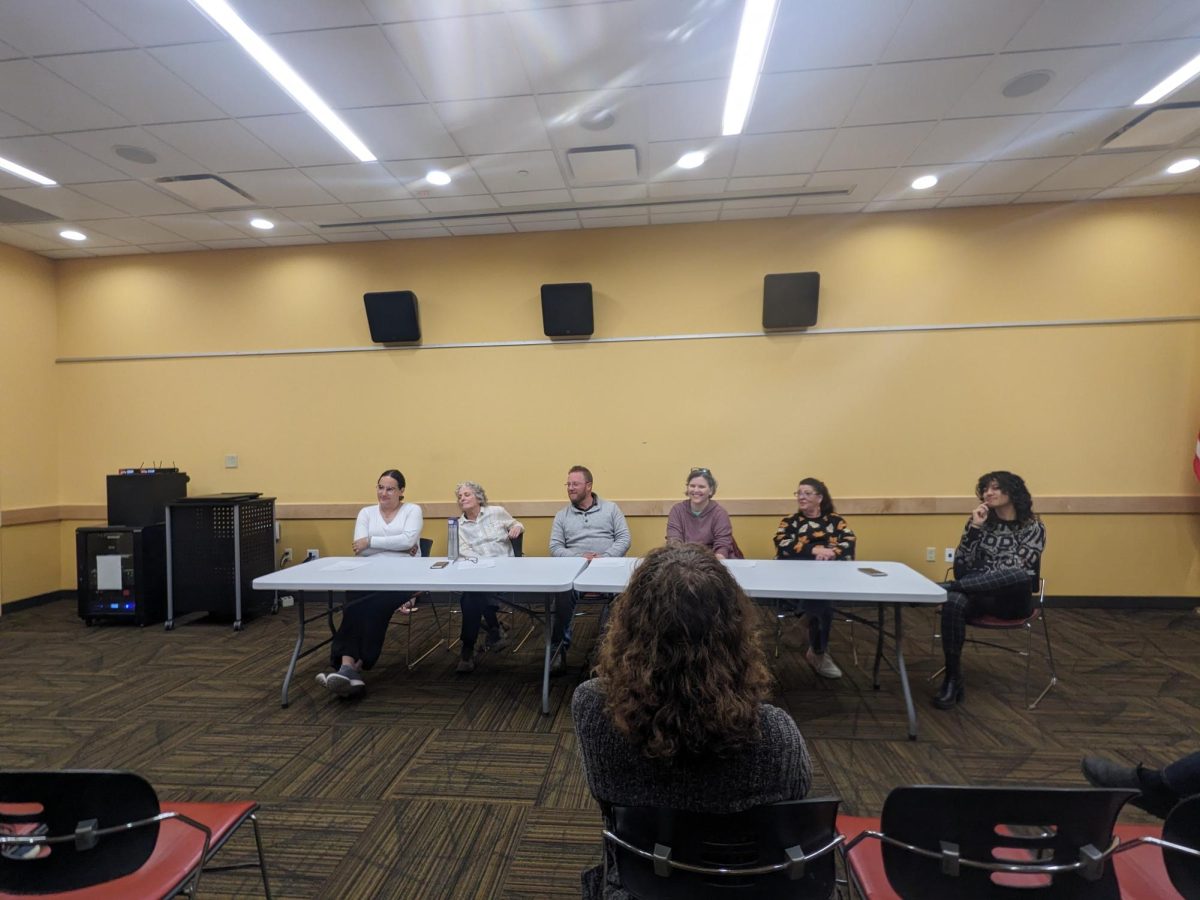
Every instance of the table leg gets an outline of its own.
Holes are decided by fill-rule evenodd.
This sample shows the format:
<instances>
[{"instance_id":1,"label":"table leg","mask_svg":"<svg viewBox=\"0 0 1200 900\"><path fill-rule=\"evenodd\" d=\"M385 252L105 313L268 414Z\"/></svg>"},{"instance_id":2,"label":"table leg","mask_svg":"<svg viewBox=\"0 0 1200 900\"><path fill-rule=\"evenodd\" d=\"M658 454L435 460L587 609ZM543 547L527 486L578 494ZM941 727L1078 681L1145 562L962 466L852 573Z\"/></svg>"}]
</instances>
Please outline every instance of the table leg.
<instances>
[{"instance_id":1,"label":"table leg","mask_svg":"<svg viewBox=\"0 0 1200 900\"><path fill-rule=\"evenodd\" d=\"M544 624L545 628L545 646L542 691L542 715L549 715L549 686L552 646L553 619L555 606L555 595L547 592L544 596L545 616Z\"/></svg>"},{"instance_id":2,"label":"table leg","mask_svg":"<svg viewBox=\"0 0 1200 900\"><path fill-rule=\"evenodd\" d=\"M881 686L879 677L880 667L883 656L884 635L885 629L885 613L884 606L882 603L877 605L877 634L876 649L873 672L873 690L879 691Z\"/></svg>"},{"instance_id":3,"label":"table leg","mask_svg":"<svg viewBox=\"0 0 1200 900\"><path fill-rule=\"evenodd\" d=\"M305 591L297 591L295 604L298 616L298 632L296 641L283 681L281 695L281 706L286 709L289 704L288 696L289 688L303 645L305 634Z\"/></svg>"},{"instance_id":4,"label":"table leg","mask_svg":"<svg viewBox=\"0 0 1200 900\"><path fill-rule=\"evenodd\" d=\"M908 723L908 736L910 740L917 741L917 720L906 669L903 651L902 610L902 604L896 603L894 607L896 657L897 667L906 708Z\"/></svg>"}]
</instances>

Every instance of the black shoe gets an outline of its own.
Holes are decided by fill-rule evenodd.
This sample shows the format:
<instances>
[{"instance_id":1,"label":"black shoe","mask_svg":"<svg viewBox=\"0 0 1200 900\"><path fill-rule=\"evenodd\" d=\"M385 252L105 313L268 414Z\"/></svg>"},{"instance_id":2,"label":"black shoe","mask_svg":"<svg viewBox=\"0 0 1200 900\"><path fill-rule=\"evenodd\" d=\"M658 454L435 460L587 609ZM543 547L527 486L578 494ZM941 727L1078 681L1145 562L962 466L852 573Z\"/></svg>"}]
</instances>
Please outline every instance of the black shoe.
<instances>
[{"instance_id":1,"label":"black shoe","mask_svg":"<svg viewBox=\"0 0 1200 900\"><path fill-rule=\"evenodd\" d=\"M1081 771L1086 780L1094 787L1109 788L1123 788L1141 791L1142 787L1138 777L1136 767L1125 766L1097 757L1088 757L1081 759Z\"/></svg>"},{"instance_id":2,"label":"black shoe","mask_svg":"<svg viewBox=\"0 0 1200 900\"><path fill-rule=\"evenodd\" d=\"M937 708L944 710L952 709L958 703L962 702L965 696L963 680L961 675L953 675L947 674L939 692L933 699L933 705Z\"/></svg>"},{"instance_id":3,"label":"black shoe","mask_svg":"<svg viewBox=\"0 0 1200 900\"><path fill-rule=\"evenodd\" d=\"M549 673L552 677L559 676L565 673L567 667L566 662L566 648L561 646L552 658Z\"/></svg>"}]
</instances>

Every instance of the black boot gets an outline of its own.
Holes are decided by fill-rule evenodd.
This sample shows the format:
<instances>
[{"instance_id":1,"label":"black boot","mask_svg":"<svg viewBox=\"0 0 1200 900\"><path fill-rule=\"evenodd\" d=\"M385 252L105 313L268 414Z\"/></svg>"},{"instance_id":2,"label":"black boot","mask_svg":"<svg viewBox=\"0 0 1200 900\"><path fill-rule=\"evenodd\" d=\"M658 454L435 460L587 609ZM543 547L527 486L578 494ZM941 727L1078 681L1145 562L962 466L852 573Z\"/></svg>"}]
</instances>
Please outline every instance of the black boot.
<instances>
[{"instance_id":1,"label":"black boot","mask_svg":"<svg viewBox=\"0 0 1200 900\"><path fill-rule=\"evenodd\" d=\"M963 679L961 669L960 654L946 655L945 676L939 692L933 699L933 704L940 709L950 709L963 700L965 695Z\"/></svg>"}]
</instances>

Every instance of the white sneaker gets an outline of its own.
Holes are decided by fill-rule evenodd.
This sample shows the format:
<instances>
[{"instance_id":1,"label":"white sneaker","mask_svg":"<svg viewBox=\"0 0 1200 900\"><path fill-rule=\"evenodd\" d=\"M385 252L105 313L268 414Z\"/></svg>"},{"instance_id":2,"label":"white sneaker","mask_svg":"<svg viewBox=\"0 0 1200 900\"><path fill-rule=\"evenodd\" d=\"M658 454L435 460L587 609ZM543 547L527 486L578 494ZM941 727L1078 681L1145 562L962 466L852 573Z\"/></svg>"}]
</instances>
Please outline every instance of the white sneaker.
<instances>
[{"instance_id":1,"label":"white sneaker","mask_svg":"<svg viewBox=\"0 0 1200 900\"><path fill-rule=\"evenodd\" d=\"M817 654L810 647L806 652L806 660L814 669L819 676L829 679L838 679L843 677L843 673L828 653Z\"/></svg>"},{"instance_id":2,"label":"white sneaker","mask_svg":"<svg viewBox=\"0 0 1200 900\"><path fill-rule=\"evenodd\" d=\"M324 684L326 688L338 696L345 697L353 696L363 692L365 685L361 675L352 666L344 665L337 672L326 675Z\"/></svg>"}]
</instances>

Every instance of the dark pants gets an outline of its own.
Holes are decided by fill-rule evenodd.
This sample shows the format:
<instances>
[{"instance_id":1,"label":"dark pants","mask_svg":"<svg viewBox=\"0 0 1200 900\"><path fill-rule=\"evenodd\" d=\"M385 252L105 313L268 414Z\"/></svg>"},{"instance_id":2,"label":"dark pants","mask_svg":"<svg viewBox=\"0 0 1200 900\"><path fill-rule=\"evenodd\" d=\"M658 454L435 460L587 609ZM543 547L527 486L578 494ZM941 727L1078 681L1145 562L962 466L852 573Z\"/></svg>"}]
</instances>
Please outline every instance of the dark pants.
<instances>
[{"instance_id":1,"label":"dark pants","mask_svg":"<svg viewBox=\"0 0 1200 900\"><path fill-rule=\"evenodd\" d=\"M473 656L474 648L481 626L481 620L486 620L487 630L499 636L499 624L496 611L500 601L500 595L489 592L464 592L460 598L461 620L461 657L468 660Z\"/></svg>"},{"instance_id":2,"label":"dark pants","mask_svg":"<svg viewBox=\"0 0 1200 900\"><path fill-rule=\"evenodd\" d=\"M575 591L568 591L558 594L554 599L554 608L552 614L552 647L557 647L561 644L564 651L571 646L574 613L577 605L577 597Z\"/></svg>"},{"instance_id":3,"label":"dark pants","mask_svg":"<svg viewBox=\"0 0 1200 900\"><path fill-rule=\"evenodd\" d=\"M817 654L823 654L827 651L833 618L833 609L830 601L819 599L805 599L797 602L796 612L805 614L808 619L809 640L812 651Z\"/></svg>"},{"instance_id":4,"label":"dark pants","mask_svg":"<svg viewBox=\"0 0 1200 900\"><path fill-rule=\"evenodd\" d=\"M962 573L955 582L947 584L947 599L941 611L941 630L943 650L947 657L960 655L964 643L967 619L985 615L1011 619L1024 618L1032 612L1033 600L1029 575L1020 569L1000 569L981 573Z\"/></svg>"},{"instance_id":5,"label":"dark pants","mask_svg":"<svg viewBox=\"0 0 1200 900\"><path fill-rule=\"evenodd\" d=\"M1167 789L1181 798L1200 794L1200 752L1194 752L1170 764L1161 770L1162 780Z\"/></svg>"},{"instance_id":6,"label":"dark pants","mask_svg":"<svg viewBox=\"0 0 1200 900\"><path fill-rule=\"evenodd\" d=\"M343 656L362 661L364 671L371 669L380 656L388 625L392 616L399 607L411 597L411 593L399 592L349 592L346 599L353 604L344 609L340 626L332 638L330 656L333 668L340 668Z\"/></svg>"}]
</instances>

